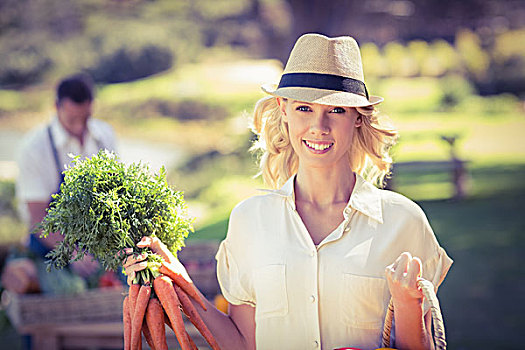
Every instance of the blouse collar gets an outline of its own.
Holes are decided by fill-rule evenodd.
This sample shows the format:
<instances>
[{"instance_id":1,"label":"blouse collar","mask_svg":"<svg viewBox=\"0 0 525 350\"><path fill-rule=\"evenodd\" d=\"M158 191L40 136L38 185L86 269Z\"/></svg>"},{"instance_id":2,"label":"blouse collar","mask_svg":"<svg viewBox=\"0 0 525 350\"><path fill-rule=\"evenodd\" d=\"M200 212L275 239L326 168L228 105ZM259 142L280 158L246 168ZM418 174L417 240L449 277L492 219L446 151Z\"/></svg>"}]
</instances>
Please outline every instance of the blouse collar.
<instances>
[{"instance_id":1,"label":"blouse collar","mask_svg":"<svg viewBox=\"0 0 525 350\"><path fill-rule=\"evenodd\" d=\"M343 212L346 219L353 208L355 210L383 224L383 221L381 195L381 191L370 183L365 180L361 175L356 174L356 181L349 201ZM294 211L296 209L295 202L294 183L296 174L293 174L280 189L274 190L263 190L263 191L275 194L286 198Z\"/></svg>"}]
</instances>

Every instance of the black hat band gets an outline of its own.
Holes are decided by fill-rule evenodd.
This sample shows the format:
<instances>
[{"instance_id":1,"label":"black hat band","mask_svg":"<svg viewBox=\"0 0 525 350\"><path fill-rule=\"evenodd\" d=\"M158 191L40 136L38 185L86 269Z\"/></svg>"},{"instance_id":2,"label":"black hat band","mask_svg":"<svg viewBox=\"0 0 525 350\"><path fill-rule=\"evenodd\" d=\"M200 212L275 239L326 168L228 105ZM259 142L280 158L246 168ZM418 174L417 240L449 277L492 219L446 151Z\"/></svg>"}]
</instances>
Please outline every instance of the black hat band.
<instances>
[{"instance_id":1,"label":"black hat band","mask_svg":"<svg viewBox=\"0 0 525 350\"><path fill-rule=\"evenodd\" d=\"M316 73L287 73L282 75L278 88L295 87L301 87L340 91L360 95L369 99L369 95L364 82L351 78L336 75Z\"/></svg>"}]
</instances>

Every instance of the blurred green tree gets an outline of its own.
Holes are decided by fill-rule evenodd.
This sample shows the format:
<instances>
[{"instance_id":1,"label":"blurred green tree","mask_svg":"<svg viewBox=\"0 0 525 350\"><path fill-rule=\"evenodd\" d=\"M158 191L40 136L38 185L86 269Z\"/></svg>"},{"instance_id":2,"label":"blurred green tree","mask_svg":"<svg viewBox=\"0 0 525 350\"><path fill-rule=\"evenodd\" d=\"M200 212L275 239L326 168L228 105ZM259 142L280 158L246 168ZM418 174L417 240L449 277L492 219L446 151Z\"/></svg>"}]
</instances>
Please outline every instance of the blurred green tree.
<instances>
[{"instance_id":1,"label":"blurred green tree","mask_svg":"<svg viewBox=\"0 0 525 350\"><path fill-rule=\"evenodd\" d=\"M116 83L130 81L145 77L169 69L173 63L173 55L169 49L151 44L135 47L123 45L118 47L113 51L101 56L92 68L88 69L95 81L102 83Z\"/></svg>"},{"instance_id":2,"label":"blurred green tree","mask_svg":"<svg viewBox=\"0 0 525 350\"><path fill-rule=\"evenodd\" d=\"M384 77L391 73L390 72L387 62L378 48L374 43L368 43L361 45L361 52L363 61L366 62L364 68L365 78Z\"/></svg>"},{"instance_id":3,"label":"blurred green tree","mask_svg":"<svg viewBox=\"0 0 525 350\"><path fill-rule=\"evenodd\" d=\"M3 57L0 67L0 87L16 87L35 83L40 81L42 77L46 74L53 65L52 61L48 54L46 49L39 44L30 39L26 41L18 42L20 41L6 40L0 41L0 57Z\"/></svg>"},{"instance_id":4,"label":"blurred green tree","mask_svg":"<svg viewBox=\"0 0 525 350\"><path fill-rule=\"evenodd\" d=\"M521 44L525 42L525 29L520 30L504 32L496 36L494 42L491 52L492 59L490 63L489 78L487 82L479 88L481 93L509 93L525 95L525 45Z\"/></svg>"},{"instance_id":5,"label":"blurred green tree","mask_svg":"<svg viewBox=\"0 0 525 350\"><path fill-rule=\"evenodd\" d=\"M419 72L417 62L411 54L410 50L408 50L403 46L396 42L392 42L385 45L384 50L385 57L388 65L390 69L390 76L401 77L407 77L416 76Z\"/></svg>"},{"instance_id":6,"label":"blurred green tree","mask_svg":"<svg viewBox=\"0 0 525 350\"><path fill-rule=\"evenodd\" d=\"M427 42L420 40L413 40L408 43L406 52L407 51L413 60L415 64L414 70L417 75L422 75L422 69L425 63L428 59L431 54L429 46Z\"/></svg>"},{"instance_id":7,"label":"blurred green tree","mask_svg":"<svg viewBox=\"0 0 525 350\"><path fill-rule=\"evenodd\" d=\"M460 73L460 59L458 54L453 46L444 40L438 39L430 44L430 53L422 66L421 74L425 76L442 76L446 74L456 73Z\"/></svg>"},{"instance_id":8,"label":"blurred green tree","mask_svg":"<svg viewBox=\"0 0 525 350\"><path fill-rule=\"evenodd\" d=\"M481 81L487 77L487 73L490 63L490 58L488 54L481 45L481 42L478 36L470 30L464 29L457 33L455 41L455 45L461 58L467 72L475 81Z\"/></svg>"}]
</instances>

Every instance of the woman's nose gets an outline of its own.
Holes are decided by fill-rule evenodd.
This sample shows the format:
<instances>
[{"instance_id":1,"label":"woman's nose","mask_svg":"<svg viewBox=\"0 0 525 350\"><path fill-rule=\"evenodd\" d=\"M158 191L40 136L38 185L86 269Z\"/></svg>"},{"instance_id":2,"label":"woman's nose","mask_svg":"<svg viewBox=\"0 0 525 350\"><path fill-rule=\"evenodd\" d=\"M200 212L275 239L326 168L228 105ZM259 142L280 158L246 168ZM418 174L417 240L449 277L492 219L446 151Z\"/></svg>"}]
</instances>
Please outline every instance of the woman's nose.
<instances>
[{"instance_id":1,"label":"woman's nose","mask_svg":"<svg viewBox=\"0 0 525 350\"><path fill-rule=\"evenodd\" d=\"M329 133L330 130L328 124L328 118L324 112L319 112L314 115L314 117L310 126L310 132L313 134L319 133L320 134L325 134Z\"/></svg>"}]
</instances>

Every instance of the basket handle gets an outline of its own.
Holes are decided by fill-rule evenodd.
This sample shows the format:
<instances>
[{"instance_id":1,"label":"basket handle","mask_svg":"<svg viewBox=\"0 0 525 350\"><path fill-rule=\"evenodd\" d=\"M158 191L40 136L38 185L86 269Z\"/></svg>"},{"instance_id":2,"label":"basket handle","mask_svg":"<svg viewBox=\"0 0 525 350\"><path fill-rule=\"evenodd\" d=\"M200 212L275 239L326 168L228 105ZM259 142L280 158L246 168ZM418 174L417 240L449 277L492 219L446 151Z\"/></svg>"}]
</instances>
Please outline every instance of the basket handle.
<instances>
[{"instance_id":1,"label":"basket handle","mask_svg":"<svg viewBox=\"0 0 525 350\"><path fill-rule=\"evenodd\" d=\"M444 324L438 299L435 293L433 284L427 280L419 279L418 284L424 295L430 304L434 333L434 342L437 350L446 350L446 341ZM394 317L394 308L392 299L390 299L384 325L382 339L382 347L390 347L390 340L393 317Z\"/></svg>"}]
</instances>

